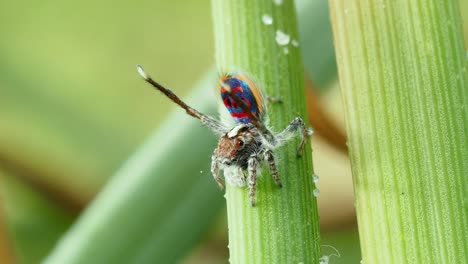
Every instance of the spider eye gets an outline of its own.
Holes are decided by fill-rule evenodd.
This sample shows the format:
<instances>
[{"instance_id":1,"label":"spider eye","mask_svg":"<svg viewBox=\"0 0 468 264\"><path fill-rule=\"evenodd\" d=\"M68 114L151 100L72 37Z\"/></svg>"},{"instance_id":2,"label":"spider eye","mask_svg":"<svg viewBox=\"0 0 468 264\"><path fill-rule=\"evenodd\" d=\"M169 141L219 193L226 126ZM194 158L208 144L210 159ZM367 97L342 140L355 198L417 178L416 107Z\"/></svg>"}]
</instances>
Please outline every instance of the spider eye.
<instances>
[{"instance_id":1,"label":"spider eye","mask_svg":"<svg viewBox=\"0 0 468 264\"><path fill-rule=\"evenodd\" d=\"M239 146L243 146L244 145L244 141L240 140L239 142Z\"/></svg>"}]
</instances>

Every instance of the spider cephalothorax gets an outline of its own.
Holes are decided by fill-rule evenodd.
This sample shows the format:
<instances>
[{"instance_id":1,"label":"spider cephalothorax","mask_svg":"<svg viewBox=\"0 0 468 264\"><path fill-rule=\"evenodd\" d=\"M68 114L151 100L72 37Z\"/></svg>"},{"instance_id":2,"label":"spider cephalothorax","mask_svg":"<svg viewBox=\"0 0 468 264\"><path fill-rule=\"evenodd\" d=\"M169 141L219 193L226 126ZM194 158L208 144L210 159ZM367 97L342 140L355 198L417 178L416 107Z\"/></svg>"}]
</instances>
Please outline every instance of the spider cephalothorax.
<instances>
[{"instance_id":1,"label":"spider cephalothorax","mask_svg":"<svg viewBox=\"0 0 468 264\"><path fill-rule=\"evenodd\" d=\"M213 118L201 113L187 105L171 91L156 82L144 72L142 68L138 65L137 70L144 79L184 109L190 115L198 119L206 126L220 136L219 143L212 156L211 172L220 187L224 189L224 182L219 174L219 170L223 170L225 180L230 184L236 186L249 185L249 197L253 207L255 203L257 172L263 163L267 163L271 174L278 186L282 186L278 173L273 152L275 148L279 147L291 139L298 130L302 140L297 152L300 157L308 136L312 135L312 130L308 129L300 117L296 117L282 132L275 134L265 126L266 112L266 104L259 89L252 80L243 75L225 75L221 76L218 87L223 102L236 124L232 129Z\"/></svg>"},{"instance_id":2,"label":"spider cephalothorax","mask_svg":"<svg viewBox=\"0 0 468 264\"><path fill-rule=\"evenodd\" d=\"M218 169L224 170L225 178L230 184L240 186L245 185L245 176L242 172L248 169L248 163L252 153L258 153L259 149L262 148L262 144L259 133L253 126L246 124L242 124L235 127L231 130L220 137L217 148L215 150L212 157L212 172L219 185L224 188L223 180L218 175Z\"/></svg>"}]
</instances>

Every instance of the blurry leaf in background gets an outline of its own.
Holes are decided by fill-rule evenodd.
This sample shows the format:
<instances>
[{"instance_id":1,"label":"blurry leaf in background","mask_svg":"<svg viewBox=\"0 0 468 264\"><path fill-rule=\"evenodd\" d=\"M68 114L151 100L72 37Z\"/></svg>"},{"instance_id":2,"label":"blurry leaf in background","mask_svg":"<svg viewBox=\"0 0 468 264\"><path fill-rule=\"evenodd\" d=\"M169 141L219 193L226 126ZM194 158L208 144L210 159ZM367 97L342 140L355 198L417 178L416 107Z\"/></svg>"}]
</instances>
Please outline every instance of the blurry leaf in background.
<instances>
[{"instance_id":1,"label":"blurry leaf in background","mask_svg":"<svg viewBox=\"0 0 468 264\"><path fill-rule=\"evenodd\" d=\"M298 13L304 17L298 19L307 19L307 21L300 23L299 28L302 46L303 60L306 70L310 75L316 88L321 91L328 89L330 82L336 78L337 70L333 44L333 37L331 29L330 18L328 10L328 1L312 1L312 10L327 10L324 12L313 12L313 15L301 13L301 6L304 6L306 2L304 1L296 1L296 5L298 6Z\"/></svg>"},{"instance_id":2,"label":"blurry leaf in background","mask_svg":"<svg viewBox=\"0 0 468 264\"><path fill-rule=\"evenodd\" d=\"M176 87L180 95L213 63L211 27L208 0L181 4L158 1L137 2L113 1L96 2L92 1L70 2L55 1L29 2L10 2L3 2L0 11L0 109L0 156L12 166L35 174L24 175L74 197L84 206L94 195L108 178L147 136L173 105L163 98L157 97L151 89L147 88L135 72L135 64L143 63L158 73L157 77ZM30 257L22 255L21 259L35 259L34 264L47 253L64 230L55 232L59 219L48 210L41 210L41 217L48 217L51 221L43 221L38 229L55 239L42 240L41 247L35 248ZM14 206L5 206L18 254L29 255L28 239L41 239L33 232L23 233L16 223L15 210L23 210L21 203ZM5 203L15 201L8 196L22 191L17 185L10 185ZM63 201L49 201L42 204L55 209ZM31 228L37 220L32 217L21 218L23 225L29 220ZM31 200L44 198L36 195ZM61 213L70 214L65 208ZM7 177L17 177L9 173Z\"/></svg>"},{"instance_id":3,"label":"blurry leaf in background","mask_svg":"<svg viewBox=\"0 0 468 264\"><path fill-rule=\"evenodd\" d=\"M21 243L15 245L16 252L16 258L19 263L38 263L43 257L45 252L50 251L50 245L55 242L57 237L65 231L69 227L73 220L73 218L58 207L54 206L46 199L38 194L28 186L1 171L0 172L0 190L4 205L4 209L9 218L9 222L12 226L9 228L15 231L12 234L14 238L13 243Z\"/></svg>"},{"instance_id":4,"label":"blurry leaf in background","mask_svg":"<svg viewBox=\"0 0 468 264\"><path fill-rule=\"evenodd\" d=\"M164 1L154 1L135 3L106 1L97 3L92 1L76 2L47 1L39 3L6 2L0 11L0 59L0 121L0 148L2 153L34 168L45 177L71 192L92 196L106 180L145 138L167 111L159 111L172 104L155 96L150 89L140 89L141 81L135 73L134 66L139 62L152 67L159 77L182 91L194 82L212 62L212 45L208 1L200 1L175 7L178 12L173 12L175 6ZM160 21L172 21L171 30L167 30L167 23L161 25ZM163 33L164 41L151 32ZM187 16L201 12L206 15ZM112 9L107 8L112 3Z\"/></svg>"}]
</instances>

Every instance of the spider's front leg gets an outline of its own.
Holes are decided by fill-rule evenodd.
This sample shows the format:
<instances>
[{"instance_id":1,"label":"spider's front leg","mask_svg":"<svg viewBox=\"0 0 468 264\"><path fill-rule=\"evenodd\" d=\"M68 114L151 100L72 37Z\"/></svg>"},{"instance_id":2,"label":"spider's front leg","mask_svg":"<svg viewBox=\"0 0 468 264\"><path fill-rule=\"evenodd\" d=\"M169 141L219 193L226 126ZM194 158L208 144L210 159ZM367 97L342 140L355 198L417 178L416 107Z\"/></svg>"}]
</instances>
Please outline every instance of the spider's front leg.
<instances>
[{"instance_id":1,"label":"spider's front leg","mask_svg":"<svg viewBox=\"0 0 468 264\"><path fill-rule=\"evenodd\" d=\"M211 171L212 174L214 178L222 190L224 190L225 186L224 182L220 176L219 175L219 165L218 161L215 156L212 156Z\"/></svg>"},{"instance_id":2,"label":"spider's front leg","mask_svg":"<svg viewBox=\"0 0 468 264\"><path fill-rule=\"evenodd\" d=\"M248 187L249 193L248 193L250 200L252 208L253 207L255 206L256 186L257 174L257 170L258 164L257 155L253 154L249 157L248 162Z\"/></svg>"},{"instance_id":3,"label":"spider's front leg","mask_svg":"<svg viewBox=\"0 0 468 264\"><path fill-rule=\"evenodd\" d=\"M299 129L300 129L301 135L301 142L298 148L297 153L298 156L301 156L306 142L308 137L312 135L313 131L313 130L307 127L301 117L296 117L285 129L276 136L277 140L277 142L286 142L290 140L294 135L295 132Z\"/></svg>"}]
</instances>

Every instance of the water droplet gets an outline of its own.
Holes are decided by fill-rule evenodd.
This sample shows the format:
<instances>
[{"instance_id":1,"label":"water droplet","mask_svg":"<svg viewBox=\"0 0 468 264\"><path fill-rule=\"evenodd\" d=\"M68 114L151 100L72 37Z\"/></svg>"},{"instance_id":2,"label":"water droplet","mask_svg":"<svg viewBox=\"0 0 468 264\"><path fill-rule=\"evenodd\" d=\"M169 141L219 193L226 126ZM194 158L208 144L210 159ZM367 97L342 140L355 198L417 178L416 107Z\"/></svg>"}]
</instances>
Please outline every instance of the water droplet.
<instances>
[{"instance_id":1,"label":"water droplet","mask_svg":"<svg viewBox=\"0 0 468 264\"><path fill-rule=\"evenodd\" d=\"M318 197L320 193L319 189L314 189L313 191L313 195L314 197Z\"/></svg>"},{"instance_id":2,"label":"water droplet","mask_svg":"<svg viewBox=\"0 0 468 264\"><path fill-rule=\"evenodd\" d=\"M319 264L328 264L329 262L329 256L325 256L327 255L323 256L319 259Z\"/></svg>"},{"instance_id":3,"label":"water droplet","mask_svg":"<svg viewBox=\"0 0 468 264\"><path fill-rule=\"evenodd\" d=\"M204 171L200 170L200 174L204 173L202 172Z\"/></svg>"},{"instance_id":4,"label":"water droplet","mask_svg":"<svg viewBox=\"0 0 468 264\"><path fill-rule=\"evenodd\" d=\"M299 46L299 42L297 40L293 39L291 43L294 47L298 47Z\"/></svg>"},{"instance_id":5,"label":"water droplet","mask_svg":"<svg viewBox=\"0 0 468 264\"><path fill-rule=\"evenodd\" d=\"M290 41L290 36L279 30L277 30L276 33L276 40L277 44L282 46L287 45Z\"/></svg>"},{"instance_id":6,"label":"water droplet","mask_svg":"<svg viewBox=\"0 0 468 264\"><path fill-rule=\"evenodd\" d=\"M315 174L313 176L313 181L316 185L319 181L319 176Z\"/></svg>"},{"instance_id":7,"label":"water droplet","mask_svg":"<svg viewBox=\"0 0 468 264\"><path fill-rule=\"evenodd\" d=\"M265 14L262 16L262 20L265 25L271 25L273 22L273 18L269 15Z\"/></svg>"},{"instance_id":8,"label":"water droplet","mask_svg":"<svg viewBox=\"0 0 468 264\"><path fill-rule=\"evenodd\" d=\"M283 0L273 0L273 2L277 5L281 5L283 2Z\"/></svg>"}]
</instances>

